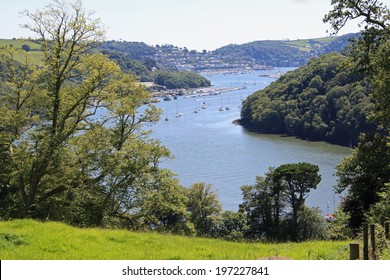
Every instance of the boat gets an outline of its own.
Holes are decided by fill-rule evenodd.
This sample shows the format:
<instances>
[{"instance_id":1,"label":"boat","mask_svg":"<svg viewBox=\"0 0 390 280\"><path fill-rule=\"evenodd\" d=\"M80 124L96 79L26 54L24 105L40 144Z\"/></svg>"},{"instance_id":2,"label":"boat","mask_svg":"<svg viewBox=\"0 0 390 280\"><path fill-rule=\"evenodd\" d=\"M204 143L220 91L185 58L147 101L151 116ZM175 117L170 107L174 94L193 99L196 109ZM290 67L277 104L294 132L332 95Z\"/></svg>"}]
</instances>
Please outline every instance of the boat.
<instances>
[{"instance_id":1,"label":"boat","mask_svg":"<svg viewBox=\"0 0 390 280\"><path fill-rule=\"evenodd\" d=\"M172 95L167 95L162 99L165 101L171 101L172 99Z\"/></svg>"},{"instance_id":2,"label":"boat","mask_svg":"<svg viewBox=\"0 0 390 280\"><path fill-rule=\"evenodd\" d=\"M178 103L177 102L176 105L176 117L181 117L182 115L181 111L180 113L178 108L179 108Z\"/></svg>"}]
</instances>

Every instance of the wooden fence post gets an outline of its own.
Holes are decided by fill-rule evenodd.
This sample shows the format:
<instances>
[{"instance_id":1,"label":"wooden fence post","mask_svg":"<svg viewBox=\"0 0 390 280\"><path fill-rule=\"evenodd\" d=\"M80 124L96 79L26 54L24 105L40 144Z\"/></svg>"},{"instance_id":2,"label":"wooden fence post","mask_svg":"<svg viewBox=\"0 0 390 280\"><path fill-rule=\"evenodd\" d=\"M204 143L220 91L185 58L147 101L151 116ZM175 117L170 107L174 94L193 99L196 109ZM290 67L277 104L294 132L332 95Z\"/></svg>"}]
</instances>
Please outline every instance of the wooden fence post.
<instances>
[{"instance_id":1,"label":"wooden fence post","mask_svg":"<svg viewBox=\"0 0 390 280\"><path fill-rule=\"evenodd\" d=\"M376 259L376 246L375 237L376 239L375 234L375 225L370 225L370 231L371 247L371 259Z\"/></svg>"},{"instance_id":2,"label":"wooden fence post","mask_svg":"<svg viewBox=\"0 0 390 280\"><path fill-rule=\"evenodd\" d=\"M363 258L364 260L368 260L369 259L368 248L368 224L363 224Z\"/></svg>"},{"instance_id":3,"label":"wooden fence post","mask_svg":"<svg viewBox=\"0 0 390 280\"><path fill-rule=\"evenodd\" d=\"M357 243L350 243L350 260L358 260L360 258L359 255L359 244Z\"/></svg>"}]
</instances>

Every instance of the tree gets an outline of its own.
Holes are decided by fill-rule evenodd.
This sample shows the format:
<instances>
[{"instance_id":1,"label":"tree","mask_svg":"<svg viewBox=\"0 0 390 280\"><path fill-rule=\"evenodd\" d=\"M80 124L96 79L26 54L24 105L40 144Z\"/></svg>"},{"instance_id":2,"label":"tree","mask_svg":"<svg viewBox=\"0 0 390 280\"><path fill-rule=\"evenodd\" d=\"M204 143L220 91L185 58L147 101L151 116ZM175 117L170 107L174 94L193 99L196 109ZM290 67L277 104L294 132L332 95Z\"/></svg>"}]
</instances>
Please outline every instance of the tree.
<instances>
[{"instance_id":1,"label":"tree","mask_svg":"<svg viewBox=\"0 0 390 280\"><path fill-rule=\"evenodd\" d=\"M82 226L96 225L103 226L131 225L132 214L140 209L151 191L165 190L171 182L163 179L158 166L161 158L169 156L169 151L157 141L150 138L150 132L144 129L143 124L157 122L161 112L151 105L143 106L151 97L136 80L133 76L121 73L119 66L103 55L90 51L104 39L100 20L93 19L83 9L80 1L73 4L55 0L42 11L32 13L26 12L33 22L28 28L39 36L44 56L41 68L15 63L10 52L6 61L6 72L2 83L0 127L0 156L6 160L7 169L1 169L0 196L10 208L1 210L1 215L59 220Z\"/></svg>"},{"instance_id":2,"label":"tree","mask_svg":"<svg viewBox=\"0 0 390 280\"><path fill-rule=\"evenodd\" d=\"M243 195L243 204L240 205L240 209L245 212L250 226L247 233L250 238L271 240L278 239L281 235L281 230L280 226L283 212L285 205L285 196L283 186L279 185L273 183L274 170L270 169L266 174L265 178L260 176L256 177L256 184L252 186L245 186L241 187Z\"/></svg>"},{"instance_id":3,"label":"tree","mask_svg":"<svg viewBox=\"0 0 390 280\"><path fill-rule=\"evenodd\" d=\"M154 181L155 188L151 189L145 193L144 201L140 205L141 208L138 213L134 214L140 229L144 229L155 230L177 234L194 235L194 227L190 220L190 214L187 209L188 198L186 196L186 189L179 185L178 180L173 178L172 174L167 170L161 170L159 174Z\"/></svg>"},{"instance_id":4,"label":"tree","mask_svg":"<svg viewBox=\"0 0 390 280\"><path fill-rule=\"evenodd\" d=\"M227 240L234 241L239 241L243 240L248 229L247 218L246 213L242 211L235 212L231 211L224 211L222 214L222 219L221 224L218 231L218 237L221 237Z\"/></svg>"},{"instance_id":5,"label":"tree","mask_svg":"<svg viewBox=\"0 0 390 280\"><path fill-rule=\"evenodd\" d=\"M15 146L15 152L12 157L17 179L13 183L17 184L23 201L25 215L32 215L36 207L37 199L43 200L61 191L63 186L43 187L43 180L48 171L54 167L67 140L78 130L91 112L86 110L88 106L99 103L102 98L102 90L107 86L112 75L118 71L117 67L99 54L91 54L87 53L103 38L99 21L91 20L84 12L79 2L71 6L61 1L54 1L53 4L49 4L44 11L26 14L33 20L34 26L24 26L40 36L44 58L44 65L37 74L32 73L26 80L36 89L25 95L25 99L19 104L14 103L15 96L23 92L11 92L7 98L7 111L11 113L16 111L29 119L36 117L30 115L28 111L35 110L41 121L29 127L15 120L12 128L15 132L9 147ZM72 85L71 81L77 78L82 81L78 85ZM41 108L37 107L38 99L44 100ZM24 141L25 135L29 135L28 139ZM39 91L35 88L39 86Z\"/></svg>"},{"instance_id":6,"label":"tree","mask_svg":"<svg viewBox=\"0 0 390 280\"><path fill-rule=\"evenodd\" d=\"M337 34L349 21L356 19L363 19L359 26L363 28L361 37L354 41L354 45L352 49L353 59L351 63L355 69L369 73L371 75L374 86L372 94L374 98L375 104L377 110L374 118L378 123L388 127L390 111L389 107L390 103L389 98L390 94L389 83L389 73L388 69L389 65L390 25L390 10L381 1L375 0L332 0L333 10L328 13L324 18L324 22L330 22L333 34Z\"/></svg>"},{"instance_id":7,"label":"tree","mask_svg":"<svg viewBox=\"0 0 390 280\"><path fill-rule=\"evenodd\" d=\"M30 51L30 46L26 44L23 44L21 47L23 50L27 52Z\"/></svg>"},{"instance_id":8,"label":"tree","mask_svg":"<svg viewBox=\"0 0 390 280\"><path fill-rule=\"evenodd\" d=\"M219 223L221 212L221 207L220 203L217 198L216 194L212 190L212 186L204 183L196 183L187 189L188 203L188 209L191 214L190 220L194 225L196 232L198 236L212 236L216 234L217 227Z\"/></svg>"},{"instance_id":9,"label":"tree","mask_svg":"<svg viewBox=\"0 0 390 280\"><path fill-rule=\"evenodd\" d=\"M311 189L315 190L322 177L318 174L319 170L319 167L309 163L298 163L296 164L284 164L275 169L273 173L273 179L275 184L286 190L287 200L292 210L292 240L297 242L298 236L298 212L303 206L308 193Z\"/></svg>"},{"instance_id":10,"label":"tree","mask_svg":"<svg viewBox=\"0 0 390 280\"><path fill-rule=\"evenodd\" d=\"M373 205L381 205L382 196L379 195L390 181L389 174L390 159L388 150L390 144L389 140L390 92L389 82L390 78L389 70L390 40L390 11L382 2L375 0L358 1L354 0L332 0L333 9L324 18L324 22L330 22L335 34L342 29L349 20L360 18L364 21L360 24L363 28L361 37L356 40L352 48L352 58L350 64L355 71L362 71L367 73L371 86L371 91L370 95L374 103L374 109L371 119L375 121L379 129L374 133L366 134L361 136L359 145L356 150L339 165L338 172L340 179L337 186L338 190L349 189L343 204L343 210L350 214L349 224L356 230L363 221L365 215Z\"/></svg>"},{"instance_id":11,"label":"tree","mask_svg":"<svg viewBox=\"0 0 390 280\"><path fill-rule=\"evenodd\" d=\"M390 153L387 140L385 136L378 134L373 135L362 135L359 146L355 149L351 155L343 160L338 166L336 175L339 177L336 189L339 193L346 190L348 191L346 196L342 204L343 208L350 216L349 224L353 229L357 229L364 220L364 216L369 210L372 205L380 201L379 193L383 192L386 184L390 179Z\"/></svg>"},{"instance_id":12,"label":"tree","mask_svg":"<svg viewBox=\"0 0 390 280\"><path fill-rule=\"evenodd\" d=\"M326 221L322 215L321 216L321 211L317 208L309 208L304 205L299 209L298 217L297 230L297 241L313 240L317 240L326 239L328 235L328 233Z\"/></svg>"},{"instance_id":13,"label":"tree","mask_svg":"<svg viewBox=\"0 0 390 280\"><path fill-rule=\"evenodd\" d=\"M332 0L333 9L326 15L323 20L331 24L332 34L337 34L348 22L353 20L362 19L362 22L358 24L362 29L360 38L354 41L353 52L355 59L355 66L360 68L367 69L370 67L371 57L376 51L380 45L383 39L388 40L390 33L389 25L390 15L388 8L380 1L376 0Z\"/></svg>"}]
</instances>

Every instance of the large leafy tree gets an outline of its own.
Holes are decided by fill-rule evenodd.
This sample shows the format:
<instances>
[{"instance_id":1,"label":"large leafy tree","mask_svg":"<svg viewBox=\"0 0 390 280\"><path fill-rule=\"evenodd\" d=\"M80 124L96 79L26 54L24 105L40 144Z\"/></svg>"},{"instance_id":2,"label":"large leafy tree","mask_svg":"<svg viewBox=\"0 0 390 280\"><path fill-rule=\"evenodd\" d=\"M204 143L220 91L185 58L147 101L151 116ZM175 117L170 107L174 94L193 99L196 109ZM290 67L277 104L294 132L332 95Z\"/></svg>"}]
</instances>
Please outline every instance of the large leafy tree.
<instances>
[{"instance_id":1,"label":"large leafy tree","mask_svg":"<svg viewBox=\"0 0 390 280\"><path fill-rule=\"evenodd\" d=\"M273 179L275 184L277 185L286 192L287 201L292 211L292 240L297 242L298 236L298 212L303 205L307 196L311 189L315 189L321 180L321 176L318 174L319 170L318 166L308 163L302 162L304 163L286 164L280 166L274 170Z\"/></svg>"},{"instance_id":2,"label":"large leafy tree","mask_svg":"<svg viewBox=\"0 0 390 280\"><path fill-rule=\"evenodd\" d=\"M144 129L144 124L156 122L159 118L160 112L153 105L143 106L151 97L136 80L133 76L121 73L120 67L101 54L91 52L103 39L104 32L100 22L84 11L80 1L70 4L60 0L55 0L41 11L25 13L32 21L32 25L26 25L38 38L41 43L44 58L39 68L27 62L23 65L14 61L12 51L7 51L0 84L1 92L0 140L2 165L1 174L0 197L5 203L1 205L2 215L64 220L77 225L109 225L117 221L126 221L137 211L146 200L148 191L166 187L170 180L159 180L161 173L158 167L160 159L169 155L169 151L149 137L150 133Z\"/></svg>"},{"instance_id":3,"label":"large leafy tree","mask_svg":"<svg viewBox=\"0 0 390 280\"><path fill-rule=\"evenodd\" d=\"M247 234L252 238L264 238L268 240L278 239L280 235L280 227L281 217L286 206L285 193L281 185L274 184L273 179L273 169L271 169L267 172L265 177L258 176L256 179L256 185L242 186L241 188L243 195L243 204L240 205L240 209L246 212L248 221L251 226L249 229Z\"/></svg>"},{"instance_id":4,"label":"large leafy tree","mask_svg":"<svg viewBox=\"0 0 390 280\"><path fill-rule=\"evenodd\" d=\"M261 177L257 177L255 186L242 186L243 198L243 204L239 206L241 210L247 214L248 228L246 233L249 238L272 240L288 240L295 241L312 238L315 236L323 235L322 227L316 227L313 221L318 222L318 211L305 208L304 203L307 196L311 189L315 189L320 181L319 169L318 166L308 163L296 163L294 164L285 164L278 167L267 172L265 178Z\"/></svg>"},{"instance_id":5,"label":"large leafy tree","mask_svg":"<svg viewBox=\"0 0 390 280\"><path fill-rule=\"evenodd\" d=\"M194 226L196 231L197 235L202 236L214 236L217 230L217 226L219 225L221 213L221 206L218 200L216 195L213 191L211 185L199 182L194 184L187 189L188 203L188 209L191 214L190 219Z\"/></svg>"},{"instance_id":6,"label":"large leafy tree","mask_svg":"<svg viewBox=\"0 0 390 280\"><path fill-rule=\"evenodd\" d=\"M380 203L382 197L378 194L383 192L390 179L389 174L390 159L389 150L390 144L389 139L390 109L390 73L389 69L390 45L390 10L381 1L373 0L332 0L333 9L325 16L324 21L331 23L332 28L335 34L344 27L346 23L353 19L361 19L362 34L360 38L356 40L352 48L352 54L351 67L356 71L363 71L368 74L371 85L371 96L375 106L375 110L371 117L375 121L379 128L378 132L373 135L361 135L360 144L350 157L346 158L338 167L339 182L337 187L340 191L347 189L348 193L343 204L343 210L350 214L350 224L355 230L363 222L364 216L369 210L372 205Z\"/></svg>"}]
</instances>

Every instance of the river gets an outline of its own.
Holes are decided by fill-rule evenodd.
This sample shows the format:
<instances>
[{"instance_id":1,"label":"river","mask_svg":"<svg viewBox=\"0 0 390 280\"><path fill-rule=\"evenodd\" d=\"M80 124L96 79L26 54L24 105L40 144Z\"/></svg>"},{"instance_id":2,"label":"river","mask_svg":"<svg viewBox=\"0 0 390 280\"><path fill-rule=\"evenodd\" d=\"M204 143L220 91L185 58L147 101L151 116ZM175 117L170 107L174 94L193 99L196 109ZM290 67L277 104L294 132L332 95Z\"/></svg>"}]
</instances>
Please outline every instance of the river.
<instances>
[{"instance_id":1,"label":"river","mask_svg":"<svg viewBox=\"0 0 390 280\"><path fill-rule=\"evenodd\" d=\"M335 168L341 160L352 151L348 148L321 142L311 142L297 139L293 137L286 137L275 135L266 135L249 132L242 127L231 123L240 117L240 105L243 99L257 90L262 89L274 81L274 77L264 76L262 71L233 74L215 74L206 76L212 83L216 87L232 88L245 87L244 89L203 97L198 96L189 98L179 97L171 101L162 101L155 105L164 111L161 121L154 127L152 137L158 139L172 152L174 159L162 161L161 167L170 169L176 174L182 185L187 187L197 182L204 182L212 185L222 205L224 210L236 211L242 201L241 186L254 184L257 176L264 176L270 167L277 167L282 164L288 163L307 162L319 165L322 180L316 189L311 191L305 203L311 207L319 207L323 213L333 212L340 200L339 196L335 194L332 187L336 184ZM273 69L274 73L288 71L292 68ZM198 109L205 104L207 109ZM182 113L181 117L176 117L176 113ZM223 107L223 111L218 110Z\"/></svg>"}]
</instances>

